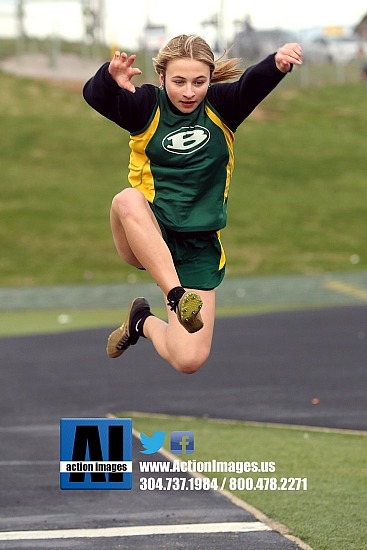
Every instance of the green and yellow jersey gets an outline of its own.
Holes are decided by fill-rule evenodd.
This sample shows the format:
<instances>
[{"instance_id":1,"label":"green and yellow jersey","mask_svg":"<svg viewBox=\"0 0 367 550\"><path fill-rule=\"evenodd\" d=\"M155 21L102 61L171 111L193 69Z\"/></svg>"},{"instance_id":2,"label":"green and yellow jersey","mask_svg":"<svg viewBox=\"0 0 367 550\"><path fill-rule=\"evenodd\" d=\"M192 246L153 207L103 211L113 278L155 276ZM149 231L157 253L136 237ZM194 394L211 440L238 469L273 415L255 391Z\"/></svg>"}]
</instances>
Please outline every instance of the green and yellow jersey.
<instances>
[{"instance_id":1,"label":"green and yellow jersey","mask_svg":"<svg viewBox=\"0 0 367 550\"><path fill-rule=\"evenodd\" d=\"M131 152L129 168L129 181L132 186L140 190L149 202L155 205L154 212L157 217L167 228L180 232L214 231L223 228L226 224L226 207L229 185L233 169L233 150L234 134L206 100L192 113L185 116L172 112L165 90L157 89L157 100L156 107L145 128L140 132L132 133L130 142Z\"/></svg>"}]
</instances>

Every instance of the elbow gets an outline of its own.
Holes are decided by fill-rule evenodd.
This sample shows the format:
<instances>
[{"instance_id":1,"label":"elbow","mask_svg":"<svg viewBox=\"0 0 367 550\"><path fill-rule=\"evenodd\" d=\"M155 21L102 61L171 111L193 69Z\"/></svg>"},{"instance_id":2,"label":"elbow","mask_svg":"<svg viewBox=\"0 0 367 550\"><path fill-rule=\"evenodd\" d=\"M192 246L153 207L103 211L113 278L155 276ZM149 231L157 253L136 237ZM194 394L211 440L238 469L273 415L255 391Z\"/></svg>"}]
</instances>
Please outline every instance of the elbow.
<instances>
[{"instance_id":1,"label":"elbow","mask_svg":"<svg viewBox=\"0 0 367 550\"><path fill-rule=\"evenodd\" d=\"M91 105L91 90L90 92L92 78L88 80L84 86L82 91L82 95L84 99L87 103Z\"/></svg>"}]
</instances>

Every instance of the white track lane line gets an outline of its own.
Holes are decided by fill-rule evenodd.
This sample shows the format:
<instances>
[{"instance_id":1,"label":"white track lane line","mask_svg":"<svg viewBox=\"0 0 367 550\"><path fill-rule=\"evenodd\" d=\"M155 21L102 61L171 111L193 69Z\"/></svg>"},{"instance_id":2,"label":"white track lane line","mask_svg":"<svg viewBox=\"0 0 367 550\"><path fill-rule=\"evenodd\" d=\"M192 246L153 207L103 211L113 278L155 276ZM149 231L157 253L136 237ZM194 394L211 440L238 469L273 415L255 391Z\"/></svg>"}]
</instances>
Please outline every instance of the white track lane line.
<instances>
[{"instance_id":1,"label":"white track lane line","mask_svg":"<svg viewBox=\"0 0 367 550\"><path fill-rule=\"evenodd\" d=\"M254 522L209 523L201 524L163 525L141 526L86 529L45 530L0 532L0 541L6 541L64 539L128 537L135 536L158 535L195 534L227 533L232 532L241 533L265 531L272 531L269 527L261 522L258 521Z\"/></svg>"}]
</instances>

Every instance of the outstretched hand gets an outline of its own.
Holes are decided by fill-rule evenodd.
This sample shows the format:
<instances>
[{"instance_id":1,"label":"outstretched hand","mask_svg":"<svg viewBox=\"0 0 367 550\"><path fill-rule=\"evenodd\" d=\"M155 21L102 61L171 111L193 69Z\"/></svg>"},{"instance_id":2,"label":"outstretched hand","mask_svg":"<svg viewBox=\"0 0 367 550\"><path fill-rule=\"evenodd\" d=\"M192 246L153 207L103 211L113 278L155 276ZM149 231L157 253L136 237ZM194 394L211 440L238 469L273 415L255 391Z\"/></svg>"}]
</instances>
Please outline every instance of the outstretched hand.
<instances>
[{"instance_id":1,"label":"outstretched hand","mask_svg":"<svg viewBox=\"0 0 367 550\"><path fill-rule=\"evenodd\" d=\"M113 58L110 63L108 70L111 76L120 87L135 93L135 87L131 81L132 77L143 72L141 70L132 66L135 60L136 56L135 54L128 57L126 53L121 53L118 51L116 51Z\"/></svg>"},{"instance_id":2,"label":"outstretched hand","mask_svg":"<svg viewBox=\"0 0 367 550\"><path fill-rule=\"evenodd\" d=\"M287 43L278 49L275 55L275 62L277 67L281 72L286 73L291 69L291 65L302 65L302 50L300 44L296 43Z\"/></svg>"}]
</instances>

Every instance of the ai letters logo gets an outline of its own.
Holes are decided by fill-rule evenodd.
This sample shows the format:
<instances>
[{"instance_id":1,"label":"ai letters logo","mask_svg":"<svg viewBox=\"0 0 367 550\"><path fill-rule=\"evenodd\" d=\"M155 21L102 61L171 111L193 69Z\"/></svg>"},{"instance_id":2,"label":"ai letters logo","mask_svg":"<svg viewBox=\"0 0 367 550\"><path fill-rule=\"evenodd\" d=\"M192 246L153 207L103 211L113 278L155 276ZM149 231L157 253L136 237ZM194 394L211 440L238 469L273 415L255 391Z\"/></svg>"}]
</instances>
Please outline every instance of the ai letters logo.
<instances>
[{"instance_id":1,"label":"ai letters logo","mask_svg":"<svg viewBox=\"0 0 367 550\"><path fill-rule=\"evenodd\" d=\"M172 454L192 454L194 451L194 433L191 431L172 431L171 434L170 445L170 449Z\"/></svg>"},{"instance_id":2,"label":"ai letters logo","mask_svg":"<svg viewBox=\"0 0 367 550\"><path fill-rule=\"evenodd\" d=\"M69 418L60 420L60 489L114 489L128 490L132 488L132 419Z\"/></svg>"}]
</instances>

